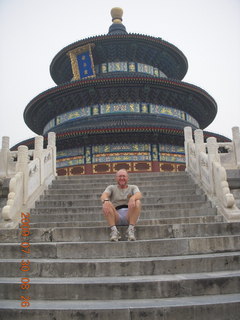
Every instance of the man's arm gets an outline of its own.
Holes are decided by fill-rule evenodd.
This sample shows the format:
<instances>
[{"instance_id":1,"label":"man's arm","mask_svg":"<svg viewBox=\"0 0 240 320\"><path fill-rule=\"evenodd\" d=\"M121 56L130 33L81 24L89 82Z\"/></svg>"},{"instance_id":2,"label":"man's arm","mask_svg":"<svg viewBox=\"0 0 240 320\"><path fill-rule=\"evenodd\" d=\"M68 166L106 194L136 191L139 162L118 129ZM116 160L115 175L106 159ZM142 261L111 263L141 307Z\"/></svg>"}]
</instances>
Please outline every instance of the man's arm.
<instances>
[{"instance_id":1,"label":"man's arm","mask_svg":"<svg viewBox=\"0 0 240 320\"><path fill-rule=\"evenodd\" d=\"M142 196L141 192L136 192L133 196L132 195L130 199L135 200L133 201L139 200L143 197Z\"/></svg>"},{"instance_id":2,"label":"man's arm","mask_svg":"<svg viewBox=\"0 0 240 320\"><path fill-rule=\"evenodd\" d=\"M103 192L103 193L100 198L102 202L102 207L104 215L106 216L110 214L113 209L114 211L114 207L113 205L110 201L110 193L106 192Z\"/></svg>"},{"instance_id":3,"label":"man's arm","mask_svg":"<svg viewBox=\"0 0 240 320\"><path fill-rule=\"evenodd\" d=\"M103 204L106 200L108 201L109 200L110 202L109 196L110 198L110 193L106 192L103 192L100 198Z\"/></svg>"},{"instance_id":4,"label":"man's arm","mask_svg":"<svg viewBox=\"0 0 240 320\"><path fill-rule=\"evenodd\" d=\"M135 207L136 205L136 201L141 199L142 197L142 196L141 192L136 192L135 194L131 196L128 203L128 207L131 208Z\"/></svg>"}]
</instances>

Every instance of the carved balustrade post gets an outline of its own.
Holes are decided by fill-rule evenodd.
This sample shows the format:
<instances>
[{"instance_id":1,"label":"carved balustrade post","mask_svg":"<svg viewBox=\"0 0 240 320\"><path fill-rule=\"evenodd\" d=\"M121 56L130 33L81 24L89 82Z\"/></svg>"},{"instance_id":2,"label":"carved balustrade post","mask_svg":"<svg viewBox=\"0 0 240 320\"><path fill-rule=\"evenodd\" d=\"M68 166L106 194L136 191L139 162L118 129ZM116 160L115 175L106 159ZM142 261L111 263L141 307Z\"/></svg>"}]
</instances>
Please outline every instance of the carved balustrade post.
<instances>
[{"instance_id":1,"label":"carved balustrade post","mask_svg":"<svg viewBox=\"0 0 240 320\"><path fill-rule=\"evenodd\" d=\"M44 139L43 141L43 136L36 136L34 142L34 159L39 159L39 163L40 177L40 183L42 186L44 179L44 166L43 149L43 145Z\"/></svg>"},{"instance_id":2,"label":"carved balustrade post","mask_svg":"<svg viewBox=\"0 0 240 320\"><path fill-rule=\"evenodd\" d=\"M10 150L9 149L9 138L10 137L4 136L2 138L2 148L0 154L1 159L0 160L1 167L0 170L0 177L4 177L2 178L8 177L8 162Z\"/></svg>"},{"instance_id":3,"label":"carved balustrade post","mask_svg":"<svg viewBox=\"0 0 240 320\"><path fill-rule=\"evenodd\" d=\"M34 159L39 158L41 158L43 150L43 137L41 136L37 136L36 138L35 136L34 147Z\"/></svg>"},{"instance_id":4,"label":"carved balustrade post","mask_svg":"<svg viewBox=\"0 0 240 320\"><path fill-rule=\"evenodd\" d=\"M232 129L233 145L235 157L236 164L238 169L240 169L240 132L239 127L233 127Z\"/></svg>"},{"instance_id":5,"label":"carved balustrade post","mask_svg":"<svg viewBox=\"0 0 240 320\"><path fill-rule=\"evenodd\" d=\"M190 156L189 149L189 144L192 143L193 143L192 132L192 128L190 127L184 127L184 142L185 154L186 170L187 171L189 172L190 168L189 167Z\"/></svg>"},{"instance_id":6,"label":"carved balustrade post","mask_svg":"<svg viewBox=\"0 0 240 320\"><path fill-rule=\"evenodd\" d=\"M205 153L206 152L204 142L203 130L199 129L196 129L194 132L195 148L197 164L197 178L200 182L201 180L201 175L200 158L200 153L203 152Z\"/></svg>"},{"instance_id":7,"label":"carved balustrade post","mask_svg":"<svg viewBox=\"0 0 240 320\"><path fill-rule=\"evenodd\" d=\"M215 137L211 137L207 139L208 160L209 174L210 183L211 187L211 192L213 196L216 192L215 191L214 179L213 166L213 162L217 162L220 163L220 157L218 151L218 146L217 141Z\"/></svg>"},{"instance_id":8,"label":"carved balustrade post","mask_svg":"<svg viewBox=\"0 0 240 320\"><path fill-rule=\"evenodd\" d=\"M48 148L49 146L52 150L52 154L53 168L53 173L55 177L56 175L56 134L53 132L49 132L48 135Z\"/></svg>"},{"instance_id":9,"label":"carved balustrade post","mask_svg":"<svg viewBox=\"0 0 240 320\"><path fill-rule=\"evenodd\" d=\"M29 162L28 153L28 147L23 145L22 145L18 147L18 157L16 167L16 173L21 172L23 173L23 203L25 204L27 200L28 196L28 173L28 160Z\"/></svg>"}]
</instances>

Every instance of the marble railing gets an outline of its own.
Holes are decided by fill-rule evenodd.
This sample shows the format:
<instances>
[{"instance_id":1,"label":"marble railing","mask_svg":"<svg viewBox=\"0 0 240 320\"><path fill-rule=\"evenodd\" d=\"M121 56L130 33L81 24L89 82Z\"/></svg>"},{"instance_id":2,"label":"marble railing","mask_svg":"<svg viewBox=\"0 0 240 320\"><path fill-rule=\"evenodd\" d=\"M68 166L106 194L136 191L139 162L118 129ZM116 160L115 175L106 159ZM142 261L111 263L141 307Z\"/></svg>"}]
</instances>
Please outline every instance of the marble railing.
<instances>
[{"instance_id":1,"label":"marble railing","mask_svg":"<svg viewBox=\"0 0 240 320\"><path fill-rule=\"evenodd\" d=\"M9 141L8 137L4 137L2 147L0 151L0 158L1 178L10 178L8 199L6 205L2 210L2 220L1 227L12 228L16 227L21 219L21 212L26 212L32 207L34 203L56 176L56 141L55 133L51 132L48 135L48 144L46 149L43 148L43 137L38 135L35 139L35 145L34 150L28 150L27 146L22 145L18 147L18 151L14 152L9 151Z\"/></svg>"},{"instance_id":2,"label":"marble railing","mask_svg":"<svg viewBox=\"0 0 240 320\"><path fill-rule=\"evenodd\" d=\"M236 207L234 196L231 194L227 180L226 169L240 169L240 139L239 128L235 127L232 129L233 133L233 138L232 142L226 143L217 143L216 137L211 137L207 139L207 143L204 143L203 132L200 128L194 131L194 140L191 127L184 127L185 144L186 170L192 177L197 184L200 185L214 205L216 205L219 213L224 215L227 221L240 221L240 210ZM218 152L224 148L228 152L224 153Z\"/></svg>"}]
</instances>

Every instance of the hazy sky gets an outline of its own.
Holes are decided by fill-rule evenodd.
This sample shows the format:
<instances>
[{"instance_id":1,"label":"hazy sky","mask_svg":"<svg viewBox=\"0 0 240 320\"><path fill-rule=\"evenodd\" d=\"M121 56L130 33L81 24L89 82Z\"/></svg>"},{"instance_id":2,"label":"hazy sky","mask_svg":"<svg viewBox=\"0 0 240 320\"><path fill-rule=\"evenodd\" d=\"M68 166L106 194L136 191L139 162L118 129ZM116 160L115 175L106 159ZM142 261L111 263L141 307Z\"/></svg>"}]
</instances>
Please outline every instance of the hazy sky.
<instances>
[{"instance_id":1,"label":"hazy sky","mask_svg":"<svg viewBox=\"0 0 240 320\"><path fill-rule=\"evenodd\" d=\"M218 105L218 113L213 123L205 129L232 138L231 127L240 125L240 0L150 0L146 1L136 0L6 0L0 0L0 137L9 136L11 146L23 140L36 136L25 124L23 118L23 111L30 100L43 91L56 86L50 76L49 69L50 64L55 55L64 47L78 40L92 36L106 34L111 23L110 9L114 7L122 7L124 12L123 22L128 32L143 34L160 37L178 47L188 59L188 71L183 81L196 85L207 91L216 101Z\"/></svg>"}]
</instances>

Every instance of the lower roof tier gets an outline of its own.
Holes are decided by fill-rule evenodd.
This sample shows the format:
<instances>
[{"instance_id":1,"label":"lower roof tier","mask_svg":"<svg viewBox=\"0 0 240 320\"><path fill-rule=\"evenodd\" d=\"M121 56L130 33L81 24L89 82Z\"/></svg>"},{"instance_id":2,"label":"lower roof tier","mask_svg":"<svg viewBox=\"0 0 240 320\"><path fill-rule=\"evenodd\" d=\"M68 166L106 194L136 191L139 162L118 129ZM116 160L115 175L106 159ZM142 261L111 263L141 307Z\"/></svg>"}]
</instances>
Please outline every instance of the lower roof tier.
<instances>
[{"instance_id":1,"label":"lower roof tier","mask_svg":"<svg viewBox=\"0 0 240 320\"><path fill-rule=\"evenodd\" d=\"M140 143L161 144L183 146L184 144L184 130L168 127L154 127L149 125L141 128L134 127L122 128L118 127L110 128L98 128L94 130L81 130L77 129L73 130L58 132L56 134L56 141L57 151L66 150L70 148L93 146L106 144L123 143ZM231 142L229 138L210 132L204 131L204 138L205 140L210 137L215 137L218 142ZM26 145L30 149L34 149L34 138L26 140L20 142L11 148L12 151L17 149L20 145ZM45 146L47 143L47 135L44 136Z\"/></svg>"},{"instance_id":2,"label":"lower roof tier","mask_svg":"<svg viewBox=\"0 0 240 320\"><path fill-rule=\"evenodd\" d=\"M215 117L217 112L217 105L213 98L206 92L200 88L190 84L175 80L136 75L126 76L118 75L118 77L103 76L97 79L89 79L76 81L52 88L42 93L33 99L27 106L24 112L24 118L27 125L37 134L42 134L51 120L65 113L81 108L89 107L101 104L122 103L142 103L159 105L173 108L186 113L196 121L202 130L211 123Z\"/></svg>"}]
</instances>

